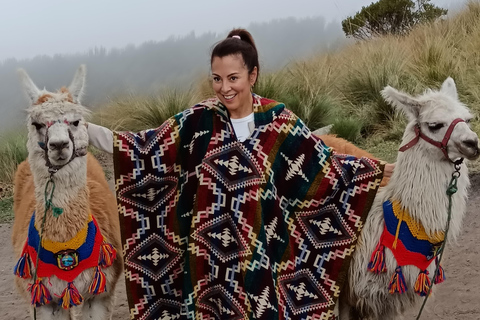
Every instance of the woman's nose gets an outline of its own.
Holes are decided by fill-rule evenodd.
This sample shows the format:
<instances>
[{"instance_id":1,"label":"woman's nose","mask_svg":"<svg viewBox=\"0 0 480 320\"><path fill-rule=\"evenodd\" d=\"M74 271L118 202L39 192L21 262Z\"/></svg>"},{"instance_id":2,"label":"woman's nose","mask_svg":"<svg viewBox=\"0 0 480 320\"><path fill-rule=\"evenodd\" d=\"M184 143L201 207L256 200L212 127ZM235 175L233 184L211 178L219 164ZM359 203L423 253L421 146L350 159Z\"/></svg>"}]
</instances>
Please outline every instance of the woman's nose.
<instances>
[{"instance_id":1,"label":"woman's nose","mask_svg":"<svg viewBox=\"0 0 480 320\"><path fill-rule=\"evenodd\" d=\"M222 88L221 89L223 93L228 93L229 89L230 91L230 87L229 83L224 81L222 84Z\"/></svg>"}]
</instances>

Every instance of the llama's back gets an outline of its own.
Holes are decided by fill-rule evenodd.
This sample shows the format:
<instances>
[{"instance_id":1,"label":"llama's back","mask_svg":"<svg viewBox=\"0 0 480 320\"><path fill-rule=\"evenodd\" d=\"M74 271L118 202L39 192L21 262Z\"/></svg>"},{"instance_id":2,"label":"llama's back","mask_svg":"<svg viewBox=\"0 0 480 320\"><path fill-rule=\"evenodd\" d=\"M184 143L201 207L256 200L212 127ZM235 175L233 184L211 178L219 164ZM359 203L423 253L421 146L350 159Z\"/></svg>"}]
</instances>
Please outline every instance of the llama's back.
<instances>
[{"instance_id":1,"label":"llama's back","mask_svg":"<svg viewBox=\"0 0 480 320\"><path fill-rule=\"evenodd\" d=\"M319 138L329 147L333 147L334 151L341 154L345 154L352 155L358 158L364 157L373 159L377 159L373 155L362 149L357 147L353 144L346 140L338 137L334 135L320 135Z\"/></svg>"}]
</instances>

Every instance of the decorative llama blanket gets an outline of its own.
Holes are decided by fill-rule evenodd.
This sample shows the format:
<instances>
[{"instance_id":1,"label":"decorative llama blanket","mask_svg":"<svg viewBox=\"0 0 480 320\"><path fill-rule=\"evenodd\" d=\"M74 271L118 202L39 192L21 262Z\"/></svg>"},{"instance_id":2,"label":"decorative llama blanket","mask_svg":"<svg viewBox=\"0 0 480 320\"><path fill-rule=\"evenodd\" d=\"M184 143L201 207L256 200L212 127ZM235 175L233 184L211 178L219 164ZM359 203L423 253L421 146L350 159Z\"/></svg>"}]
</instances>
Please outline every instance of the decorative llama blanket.
<instances>
[{"instance_id":1,"label":"decorative llama blanket","mask_svg":"<svg viewBox=\"0 0 480 320\"><path fill-rule=\"evenodd\" d=\"M347 270L357 239L382 177L384 166L375 160L335 154L282 104L254 95L255 129L245 142L237 141L225 107L216 99L207 100L171 118L158 128L134 134L127 132L114 133L114 154L116 188L124 246L127 292L132 319L314 319L330 319L344 282Z\"/></svg>"}]
</instances>

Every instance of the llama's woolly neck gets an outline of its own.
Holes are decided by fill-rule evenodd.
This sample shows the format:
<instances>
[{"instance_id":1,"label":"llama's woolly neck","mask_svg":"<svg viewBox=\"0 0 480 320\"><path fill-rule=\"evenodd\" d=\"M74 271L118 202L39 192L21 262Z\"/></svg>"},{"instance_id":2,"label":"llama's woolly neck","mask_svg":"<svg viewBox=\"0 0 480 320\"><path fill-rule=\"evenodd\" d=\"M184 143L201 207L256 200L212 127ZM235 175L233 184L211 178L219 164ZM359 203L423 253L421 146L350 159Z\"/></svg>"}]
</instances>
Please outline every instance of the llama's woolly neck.
<instances>
[{"instance_id":1,"label":"llama's woolly neck","mask_svg":"<svg viewBox=\"0 0 480 320\"><path fill-rule=\"evenodd\" d=\"M58 217L54 217L51 210L47 212L43 235L47 239L59 242L64 242L74 237L77 232L84 227L88 218L89 210L88 204L89 195L86 183L86 157L77 158L57 172L53 177L53 181L55 185L52 201L53 205L63 209L63 213ZM45 189L50 177L44 160L37 157L31 156L29 160L34 179L36 203L36 219L35 224L40 231L45 210ZM49 188L48 195L51 189Z\"/></svg>"},{"instance_id":2,"label":"llama's woolly neck","mask_svg":"<svg viewBox=\"0 0 480 320\"><path fill-rule=\"evenodd\" d=\"M385 191L385 200L389 198L400 201L405 209L409 211L412 218L422 223L427 233L432 234L438 231L444 231L446 227L448 214L448 198L446 191L452 178L452 174L454 170L453 164L445 160L435 161L431 157L424 155L426 151L422 149L422 142L404 152L399 152L395 169L391 179ZM454 240L458 235L465 210L467 193L470 182L465 162L461 167L461 175L458 180L457 186L459 190L453 195L452 212L452 217L450 226L449 239Z\"/></svg>"}]
</instances>

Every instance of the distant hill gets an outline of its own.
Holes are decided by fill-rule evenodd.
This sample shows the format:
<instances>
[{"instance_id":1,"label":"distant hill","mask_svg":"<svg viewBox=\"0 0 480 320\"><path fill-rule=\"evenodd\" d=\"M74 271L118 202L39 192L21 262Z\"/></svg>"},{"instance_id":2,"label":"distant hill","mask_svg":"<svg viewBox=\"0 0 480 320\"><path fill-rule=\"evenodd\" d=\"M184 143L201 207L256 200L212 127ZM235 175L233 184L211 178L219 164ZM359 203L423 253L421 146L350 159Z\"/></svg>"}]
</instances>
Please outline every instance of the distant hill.
<instances>
[{"instance_id":1,"label":"distant hill","mask_svg":"<svg viewBox=\"0 0 480 320\"><path fill-rule=\"evenodd\" d=\"M164 41L150 41L138 46L128 45L122 48L107 50L101 47L91 49L85 53L49 56L40 56L25 60L8 59L0 64L0 133L13 127L23 120L24 116L22 111L27 105L16 74L17 68L24 68L39 87L54 90L69 83L77 67L83 63L87 65L87 82L85 106L103 104L109 97L129 91L141 94L154 92L163 87L189 87L196 79L209 74L209 55L214 44L225 37L229 30L221 34L208 33L197 35L193 32L182 37L172 37ZM293 60L311 55L326 48L337 46L345 41L339 22L326 25L324 17L301 19L290 18L274 20L269 22L252 24L246 28L253 34L259 51L262 71L278 69Z\"/></svg>"}]
</instances>

